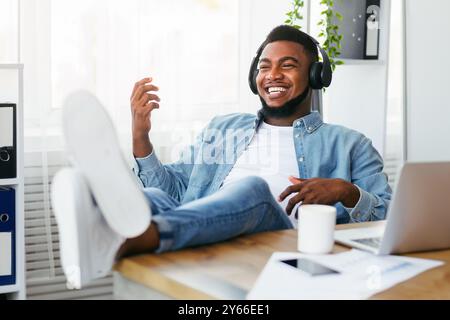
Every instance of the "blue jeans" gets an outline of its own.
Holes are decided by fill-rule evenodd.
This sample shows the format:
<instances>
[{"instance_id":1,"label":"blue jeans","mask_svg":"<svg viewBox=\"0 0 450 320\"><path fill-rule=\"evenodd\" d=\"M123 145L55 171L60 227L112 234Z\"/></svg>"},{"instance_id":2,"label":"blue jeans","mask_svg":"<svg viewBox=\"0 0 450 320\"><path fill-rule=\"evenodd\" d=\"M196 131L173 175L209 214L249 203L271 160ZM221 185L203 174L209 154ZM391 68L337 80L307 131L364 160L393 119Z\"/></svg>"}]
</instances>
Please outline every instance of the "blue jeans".
<instances>
[{"instance_id":1,"label":"blue jeans","mask_svg":"<svg viewBox=\"0 0 450 320\"><path fill-rule=\"evenodd\" d=\"M160 235L160 246L156 252L161 252L177 250L182 248L219 242L242 235L268 231L288 229L293 228L292 224L286 214L273 197L266 182L261 177L246 177L239 181L228 185L211 195L185 204L180 203L158 188L147 188L143 190L149 201L152 211L152 221L157 224Z\"/></svg>"}]
</instances>

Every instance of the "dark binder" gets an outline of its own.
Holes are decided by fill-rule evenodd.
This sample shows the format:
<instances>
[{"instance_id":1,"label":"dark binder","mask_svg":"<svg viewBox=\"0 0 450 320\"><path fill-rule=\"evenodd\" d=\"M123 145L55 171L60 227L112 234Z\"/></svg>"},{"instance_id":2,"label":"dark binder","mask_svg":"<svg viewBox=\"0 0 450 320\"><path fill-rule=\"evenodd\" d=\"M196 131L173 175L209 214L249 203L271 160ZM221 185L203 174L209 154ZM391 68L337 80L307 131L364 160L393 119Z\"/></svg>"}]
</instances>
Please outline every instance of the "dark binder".
<instances>
[{"instance_id":1,"label":"dark binder","mask_svg":"<svg viewBox=\"0 0 450 320\"><path fill-rule=\"evenodd\" d=\"M379 55L380 29L380 0L366 0L366 21L365 44L365 48L364 59L378 59Z\"/></svg>"},{"instance_id":2,"label":"dark binder","mask_svg":"<svg viewBox=\"0 0 450 320\"><path fill-rule=\"evenodd\" d=\"M16 122L16 105L8 103L9 104L0 104L0 179L11 179L17 177L17 145Z\"/></svg>"},{"instance_id":3,"label":"dark binder","mask_svg":"<svg viewBox=\"0 0 450 320\"><path fill-rule=\"evenodd\" d=\"M16 284L16 256L15 247L16 240L15 197L15 189L10 188L0 187L0 286Z\"/></svg>"},{"instance_id":4,"label":"dark binder","mask_svg":"<svg viewBox=\"0 0 450 320\"><path fill-rule=\"evenodd\" d=\"M333 8L343 16L343 20L335 19L333 21L339 28L339 33L343 36L341 54L338 59L378 59L379 43L380 0L340 0L334 2Z\"/></svg>"}]
</instances>

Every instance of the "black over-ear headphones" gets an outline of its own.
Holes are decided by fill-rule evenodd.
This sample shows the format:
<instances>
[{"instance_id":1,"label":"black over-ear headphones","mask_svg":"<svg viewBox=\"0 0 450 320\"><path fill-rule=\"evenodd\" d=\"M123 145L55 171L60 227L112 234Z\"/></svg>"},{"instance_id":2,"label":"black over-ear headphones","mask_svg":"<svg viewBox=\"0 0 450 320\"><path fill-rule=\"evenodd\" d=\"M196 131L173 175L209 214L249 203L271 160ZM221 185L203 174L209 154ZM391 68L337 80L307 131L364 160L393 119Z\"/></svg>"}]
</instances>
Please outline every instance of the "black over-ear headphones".
<instances>
[{"instance_id":1,"label":"black over-ear headphones","mask_svg":"<svg viewBox=\"0 0 450 320\"><path fill-rule=\"evenodd\" d=\"M310 67L309 78L309 86L313 89L321 89L330 85L332 80L332 70L329 58L327 54L324 49L320 46L319 42L311 36L307 35L320 51L322 56L323 62L313 62ZM256 80L259 71L258 66L259 60L263 50L268 43L265 41L259 48L256 54L252 61L250 70L249 75L249 85L251 89L254 94L258 94Z\"/></svg>"}]
</instances>

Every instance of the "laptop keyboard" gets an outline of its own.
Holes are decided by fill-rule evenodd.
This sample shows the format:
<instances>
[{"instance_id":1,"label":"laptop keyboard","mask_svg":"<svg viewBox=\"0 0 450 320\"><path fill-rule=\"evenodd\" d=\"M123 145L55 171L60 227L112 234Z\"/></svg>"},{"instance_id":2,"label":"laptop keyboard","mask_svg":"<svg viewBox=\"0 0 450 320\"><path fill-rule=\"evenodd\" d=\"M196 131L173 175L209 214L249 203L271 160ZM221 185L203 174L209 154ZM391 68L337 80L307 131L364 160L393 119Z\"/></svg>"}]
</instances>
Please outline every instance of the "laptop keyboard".
<instances>
[{"instance_id":1,"label":"laptop keyboard","mask_svg":"<svg viewBox=\"0 0 450 320\"><path fill-rule=\"evenodd\" d=\"M377 237L375 238L355 239L351 241L353 241L359 243L375 248L379 248L381 244L381 237Z\"/></svg>"}]
</instances>

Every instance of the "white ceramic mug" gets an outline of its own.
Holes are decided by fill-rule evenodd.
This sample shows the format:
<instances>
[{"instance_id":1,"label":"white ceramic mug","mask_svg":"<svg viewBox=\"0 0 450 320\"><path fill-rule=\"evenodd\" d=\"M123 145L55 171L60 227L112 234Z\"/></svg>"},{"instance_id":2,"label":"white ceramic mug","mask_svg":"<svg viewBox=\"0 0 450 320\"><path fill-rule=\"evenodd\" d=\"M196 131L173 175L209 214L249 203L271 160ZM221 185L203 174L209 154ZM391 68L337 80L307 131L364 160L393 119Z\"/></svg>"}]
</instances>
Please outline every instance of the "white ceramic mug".
<instances>
[{"instance_id":1,"label":"white ceramic mug","mask_svg":"<svg viewBox=\"0 0 450 320\"><path fill-rule=\"evenodd\" d=\"M336 224L336 208L332 206L322 205L302 205L299 207L298 218L298 251L309 254L327 254L332 251L334 244L334 232Z\"/></svg>"}]
</instances>

